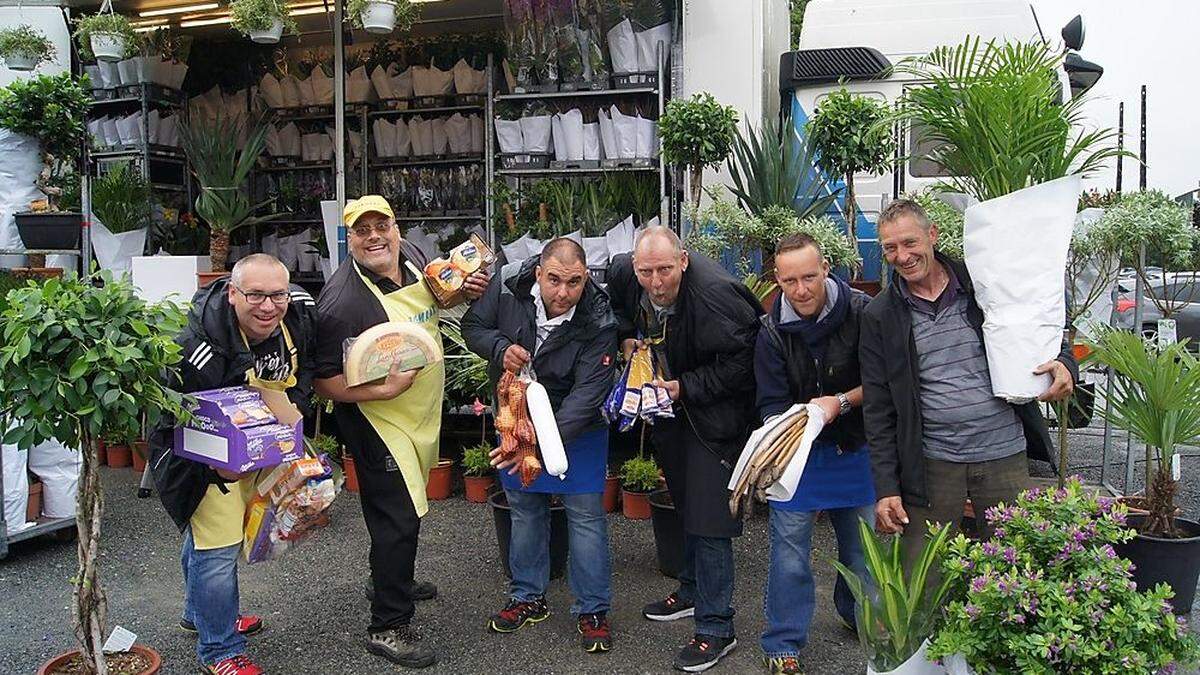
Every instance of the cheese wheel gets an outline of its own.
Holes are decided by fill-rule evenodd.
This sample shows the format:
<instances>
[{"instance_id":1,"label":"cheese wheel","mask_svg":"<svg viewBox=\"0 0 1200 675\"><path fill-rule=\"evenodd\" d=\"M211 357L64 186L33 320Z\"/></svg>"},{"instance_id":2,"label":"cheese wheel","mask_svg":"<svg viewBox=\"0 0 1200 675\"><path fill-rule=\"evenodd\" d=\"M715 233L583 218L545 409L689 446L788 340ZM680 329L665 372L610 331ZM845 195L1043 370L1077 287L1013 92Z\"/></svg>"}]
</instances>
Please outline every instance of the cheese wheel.
<instances>
[{"instance_id":1,"label":"cheese wheel","mask_svg":"<svg viewBox=\"0 0 1200 675\"><path fill-rule=\"evenodd\" d=\"M533 381L528 384L525 397L527 408L535 429L545 471L549 474L563 479L568 469L568 461L547 392L540 383Z\"/></svg>"},{"instance_id":2,"label":"cheese wheel","mask_svg":"<svg viewBox=\"0 0 1200 675\"><path fill-rule=\"evenodd\" d=\"M387 322L367 329L354 340L347 351L344 363L344 372L347 385L353 386L385 378L394 363L399 363L401 370L409 370L438 362L442 357L437 343L422 326L409 322Z\"/></svg>"}]
</instances>

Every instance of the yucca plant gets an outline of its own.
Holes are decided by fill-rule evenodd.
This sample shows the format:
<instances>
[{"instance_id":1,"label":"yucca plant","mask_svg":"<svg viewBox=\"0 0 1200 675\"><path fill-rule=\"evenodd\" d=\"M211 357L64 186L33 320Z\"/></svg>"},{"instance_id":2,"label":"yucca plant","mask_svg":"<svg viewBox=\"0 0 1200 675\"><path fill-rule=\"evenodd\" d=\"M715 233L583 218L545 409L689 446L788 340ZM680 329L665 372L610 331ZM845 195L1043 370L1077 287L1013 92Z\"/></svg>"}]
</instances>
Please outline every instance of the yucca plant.
<instances>
[{"instance_id":1,"label":"yucca plant","mask_svg":"<svg viewBox=\"0 0 1200 675\"><path fill-rule=\"evenodd\" d=\"M443 316L440 323L440 329L447 342L444 357L446 365L446 379L445 388L447 392L454 393L467 403L477 398L486 399L490 393L490 383L487 361L468 349L462 336L460 319L450 316Z\"/></svg>"},{"instance_id":2,"label":"yucca plant","mask_svg":"<svg viewBox=\"0 0 1200 675\"><path fill-rule=\"evenodd\" d=\"M116 164L106 173L92 183L92 195L93 211L103 225L114 234L128 232L147 227L151 217L151 186L138 169L134 168L130 162L122 162Z\"/></svg>"},{"instance_id":3,"label":"yucca plant","mask_svg":"<svg viewBox=\"0 0 1200 675\"><path fill-rule=\"evenodd\" d=\"M925 83L909 91L894 117L924 129L923 139L938 143L929 158L950 174L945 180L948 191L965 193L984 201L1072 174L1090 175L1101 168L1107 160L1120 154L1111 143L1115 135L1111 129L1083 130L1085 97L1065 99L1059 76L1063 54L1047 42L985 42L973 36L959 45L940 47L925 56L900 62L895 69Z\"/></svg>"},{"instance_id":4,"label":"yucca plant","mask_svg":"<svg viewBox=\"0 0 1200 675\"><path fill-rule=\"evenodd\" d=\"M1102 413L1113 425L1126 430L1147 446L1145 486L1149 515L1142 524L1141 532L1159 537L1178 537L1183 535L1174 523L1176 485L1172 471L1177 446L1195 443L1200 437L1200 361L1187 350L1185 341L1172 344L1161 349L1133 333L1109 328L1101 331L1087 360L1096 360L1111 369L1112 393Z\"/></svg>"},{"instance_id":5,"label":"yucca plant","mask_svg":"<svg viewBox=\"0 0 1200 675\"><path fill-rule=\"evenodd\" d=\"M768 276L751 272L744 277L743 283L758 300L760 304L764 302L779 288L777 283Z\"/></svg>"},{"instance_id":6,"label":"yucca plant","mask_svg":"<svg viewBox=\"0 0 1200 675\"><path fill-rule=\"evenodd\" d=\"M271 202L267 200L259 204L252 204L248 188L249 175L264 148L268 125L262 117L248 125L243 119L220 115L210 120L200 119L180 126L180 139L200 187L200 193L195 202L195 211L210 227L210 256L213 271L225 271L229 248L229 234L236 229L268 221L280 215L254 216L255 211Z\"/></svg>"},{"instance_id":7,"label":"yucca plant","mask_svg":"<svg viewBox=\"0 0 1200 675\"><path fill-rule=\"evenodd\" d=\"M907 661L920 650L923 642L932 636L952 581L939 575L941 560L946 550L949 524L931 527L924 547L911 569L905 569L899 536L893 536L890 545L875 534L870 524L859 520L859 534L864 552L868 578L863 578L837 560L831 562L845 580L855 598L856 626L860 641L873 669L880 672L891 671Z\"/></svg>"},{"instance_id":8,"label":"yucca plant","mask_svg":"<svg viewBox=\"0 0 1200 675\"><path fill-rule=\"evenodd\" d=\"M767 118L759 128L749 127L744 131L739 127L727 166L733 183L731 190L744 209L758 216L771 206L782 206L792 209L800 219L822 216L835 201L838 190L831 190L827 179L815 169L816 152L812 143L802 138L792 124L783 129L774 119Z\"/></svg>"}]
</instances>

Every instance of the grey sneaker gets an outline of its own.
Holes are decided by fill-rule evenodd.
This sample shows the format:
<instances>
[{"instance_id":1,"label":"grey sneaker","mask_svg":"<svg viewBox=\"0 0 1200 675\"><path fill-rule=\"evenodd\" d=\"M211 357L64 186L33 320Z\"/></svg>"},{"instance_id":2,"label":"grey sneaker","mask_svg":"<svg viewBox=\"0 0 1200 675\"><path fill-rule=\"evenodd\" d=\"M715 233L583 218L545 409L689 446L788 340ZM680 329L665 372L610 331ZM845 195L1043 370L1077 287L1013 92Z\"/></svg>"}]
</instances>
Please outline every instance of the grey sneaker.
<instances>
[{"instance_id":1,"label":"grey sneaker","mask_svg":"<svg viewBox=\"0 0 1200 675\"><path fill-rule=\"evenodd\" d=\"M405 625L379 632L369 632L367 650L371 653L385 658L399 665L410 668L424 668L434 665L437 659L436 654L432 648L422 643L419 634L410 626Z\"/></svg>"}]
</instances>

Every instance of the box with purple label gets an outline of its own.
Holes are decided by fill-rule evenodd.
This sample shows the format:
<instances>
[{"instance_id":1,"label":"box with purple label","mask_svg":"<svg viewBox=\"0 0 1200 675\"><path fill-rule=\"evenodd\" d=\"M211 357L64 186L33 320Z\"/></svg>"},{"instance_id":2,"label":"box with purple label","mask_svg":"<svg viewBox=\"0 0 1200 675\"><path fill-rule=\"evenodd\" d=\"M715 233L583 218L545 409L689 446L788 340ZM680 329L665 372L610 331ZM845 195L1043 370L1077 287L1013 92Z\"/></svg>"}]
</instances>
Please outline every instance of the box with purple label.
<instances>
[{"instance_id":1,"label":"box with purple label","mask_svg":"<svg viewBox=\"0 0 1200 675\"><path fill-rule=\"evenodd\" d=\"M302 457L304 453L302 416L283 393L246 387L232 387L189 394L193 419L176 428L174 434L174 451L176 455L197 461L217 469L240 473L271 467Z\"/></svg>"}]
</instances>

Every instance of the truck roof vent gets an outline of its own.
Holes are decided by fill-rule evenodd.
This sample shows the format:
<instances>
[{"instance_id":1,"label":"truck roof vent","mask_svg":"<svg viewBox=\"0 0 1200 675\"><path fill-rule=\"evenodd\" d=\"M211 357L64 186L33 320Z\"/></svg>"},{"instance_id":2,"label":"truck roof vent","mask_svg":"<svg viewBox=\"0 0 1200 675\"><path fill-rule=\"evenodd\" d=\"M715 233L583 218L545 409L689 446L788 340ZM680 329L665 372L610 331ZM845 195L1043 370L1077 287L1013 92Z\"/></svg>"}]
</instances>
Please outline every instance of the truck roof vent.
<instances>
[{"instance_id":1,"label":"truck roof vent","mask_svg":"<svg viewBox=\"0 0 1200 675\"><path fill-rule=\"evenodd\" d=\"M842 47L801 50L784 53L781 58L780 69L780 88L785 91L793 90L799 86L848 80L858 80L877 79L885 76L892 66L891 62L877 50L869 47Z\"/></svg>"}]
</instances>

